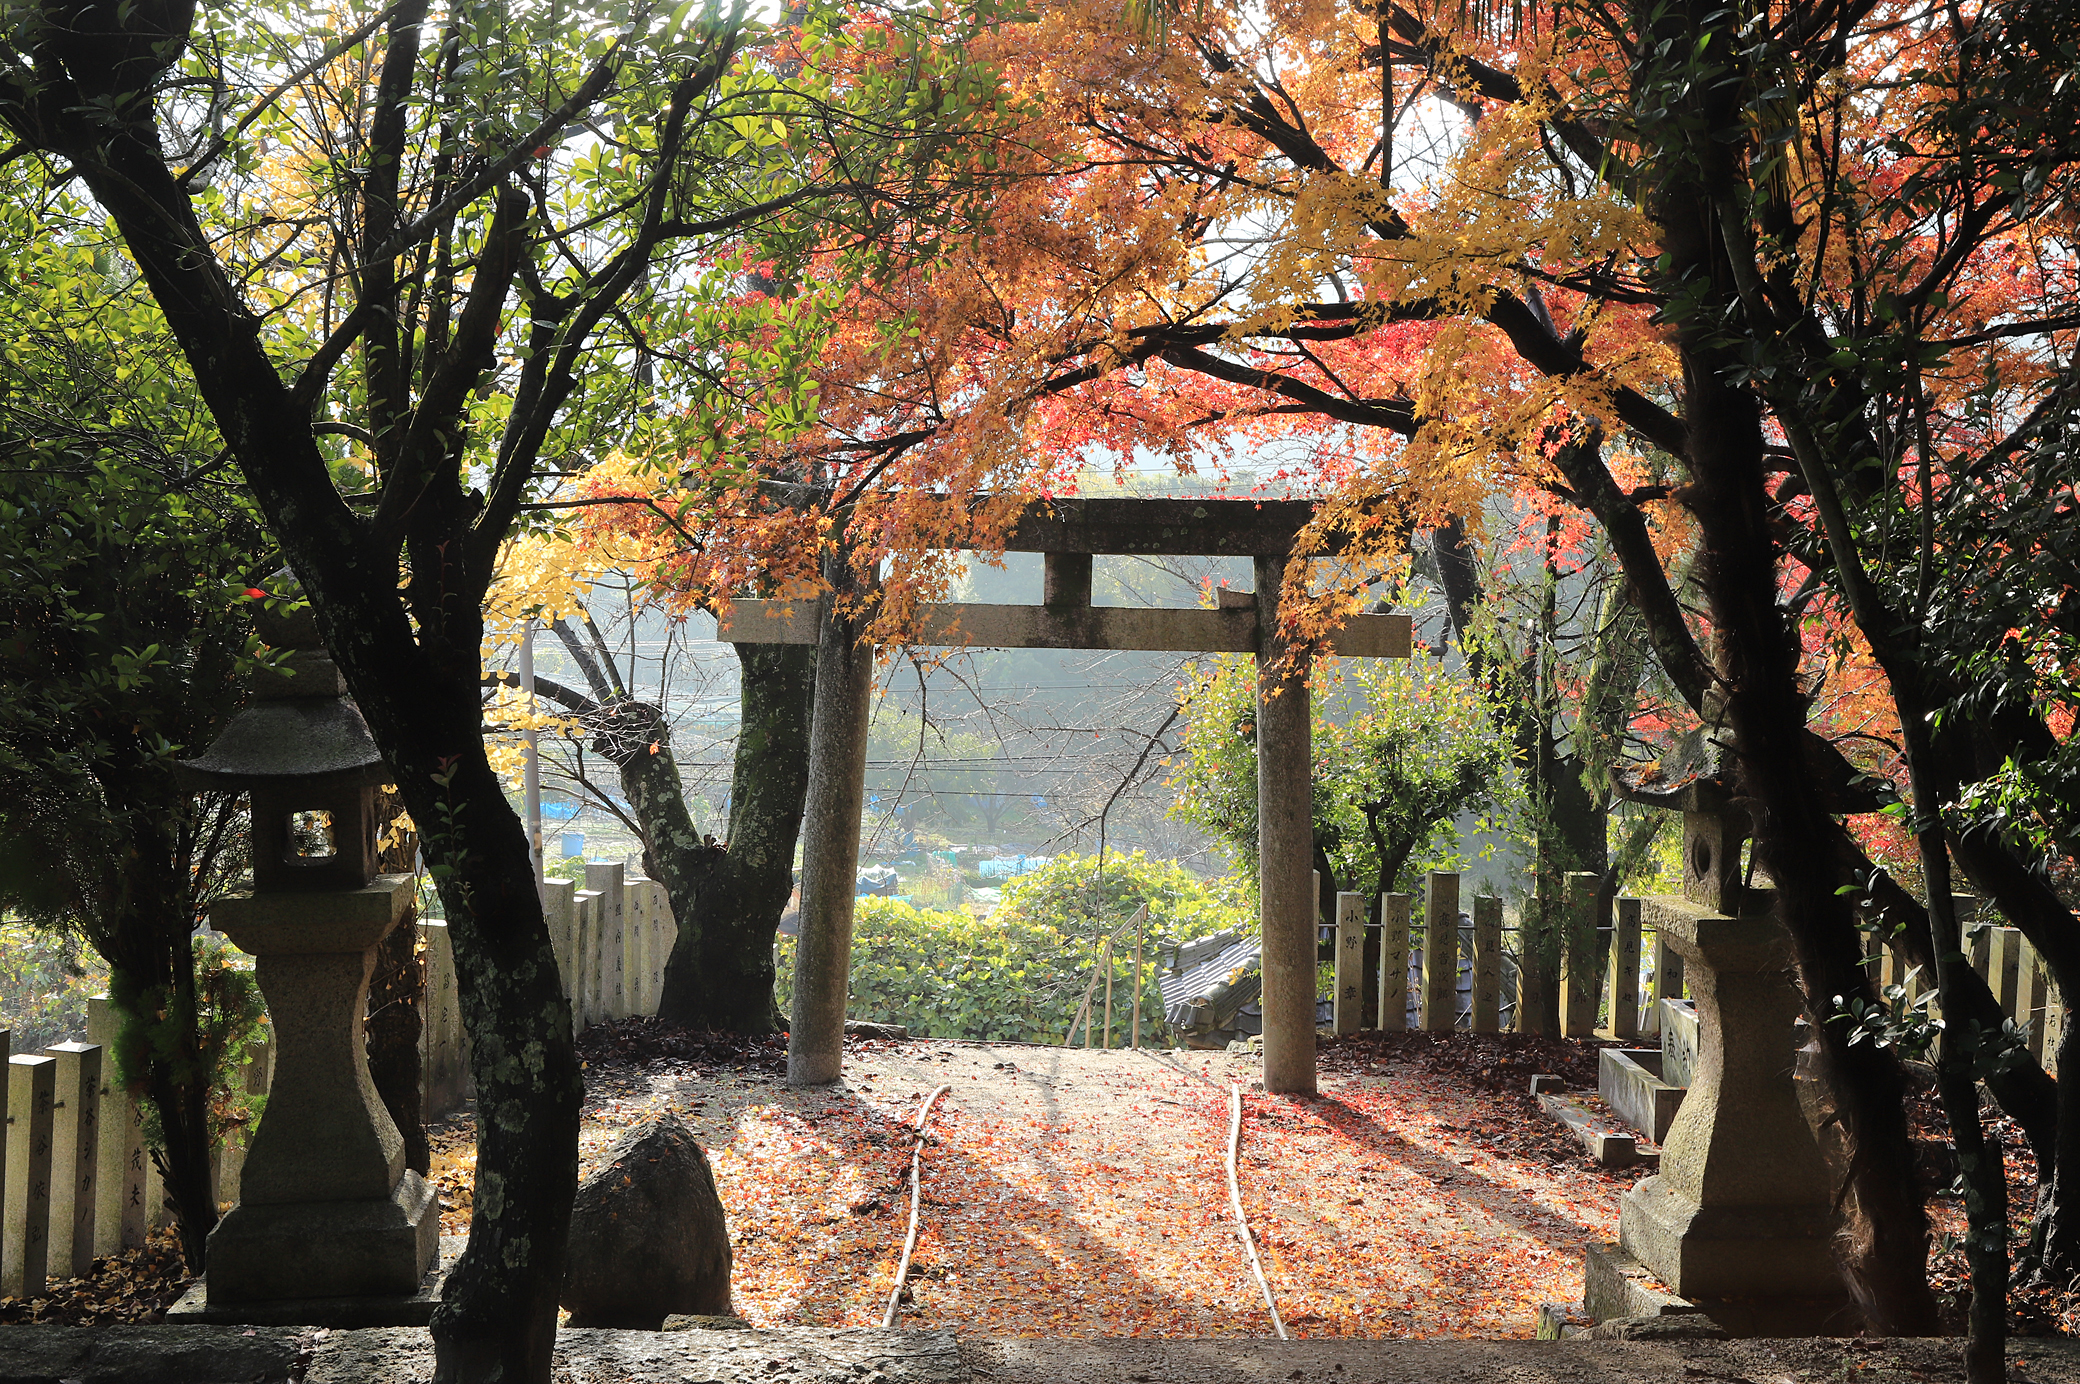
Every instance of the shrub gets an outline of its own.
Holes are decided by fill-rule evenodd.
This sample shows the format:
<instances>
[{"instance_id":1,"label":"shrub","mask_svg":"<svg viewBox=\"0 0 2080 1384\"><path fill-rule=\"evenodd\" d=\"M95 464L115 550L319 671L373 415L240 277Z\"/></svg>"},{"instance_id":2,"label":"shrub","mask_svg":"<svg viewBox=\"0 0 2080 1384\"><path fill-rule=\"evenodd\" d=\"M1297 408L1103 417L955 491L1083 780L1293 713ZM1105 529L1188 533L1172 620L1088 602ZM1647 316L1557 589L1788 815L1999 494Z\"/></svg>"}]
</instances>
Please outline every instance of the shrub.
<instances>
[{"instance_id":1,"label":"shrub","mask_svg":"<svg viewBox=\"0 0 2080 1384\"><path fill-rule=\"evenodd\" d=\"M852 1018L903 1025L919 1036L1060 1044L1091 980L1099 952L1098 928L1123 924L1143 901L1150 905L1142 991L1142 1033L1151 1042L1163 1032L1157 984L1158 939L1185 940L1255 923L1225 881L1208 884L1173 862L1156 862L1137 853L1105 859L1102 925L1092 911L1099 895L1095 860L1065 856L1012 883L1005 904L988 918L925 910L894 899L862 898L855 919L848 1012ZM1114 955L1115 1035L1125 1035L1130 1026L1133 935L1132 929L1121 936ZM784 1012L791 1003L793 938L780 938L779 998ZM1097 1003L1102 1004L1103 975L1099 975Z\"/></svg>"},{"instance_id":2,"label":"shrub","mask_svg":"<svg viewBox=\"0 0 2080 1384\"><path fill-rule=\"evenodd\" d=\"M88 997L108 989L107 966L83 947L76 935L54 927L10 919L0 923L0 1025L9 1028L11 1051L32 1054L53 1043L83 1038L86 1031Z\"/></svg>"}]
</instances>

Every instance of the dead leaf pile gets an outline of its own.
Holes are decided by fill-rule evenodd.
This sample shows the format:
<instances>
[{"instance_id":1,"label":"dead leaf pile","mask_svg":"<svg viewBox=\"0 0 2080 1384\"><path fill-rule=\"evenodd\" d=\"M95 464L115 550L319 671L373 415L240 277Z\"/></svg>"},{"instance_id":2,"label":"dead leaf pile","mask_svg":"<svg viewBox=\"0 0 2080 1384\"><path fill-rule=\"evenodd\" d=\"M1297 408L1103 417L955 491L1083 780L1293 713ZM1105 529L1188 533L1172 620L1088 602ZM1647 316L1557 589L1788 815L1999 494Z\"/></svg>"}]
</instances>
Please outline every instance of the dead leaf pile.
<instances>
[{"instance_id":1,"label":"dead leaf pile","mask_svg":"<svg viewBox=\"0 0 2080 1384\"><path fill-rule=\"evenodd\" d=\"M157 1322L191 1284L176 1233L171 1228L151 1232L144 1247L95 1260L88 1276L50 1281L47 1296L26 1300L15 1297L0 1298L0 1325L33 1324L80 1326Z\"/></svg>"}]
</instances>

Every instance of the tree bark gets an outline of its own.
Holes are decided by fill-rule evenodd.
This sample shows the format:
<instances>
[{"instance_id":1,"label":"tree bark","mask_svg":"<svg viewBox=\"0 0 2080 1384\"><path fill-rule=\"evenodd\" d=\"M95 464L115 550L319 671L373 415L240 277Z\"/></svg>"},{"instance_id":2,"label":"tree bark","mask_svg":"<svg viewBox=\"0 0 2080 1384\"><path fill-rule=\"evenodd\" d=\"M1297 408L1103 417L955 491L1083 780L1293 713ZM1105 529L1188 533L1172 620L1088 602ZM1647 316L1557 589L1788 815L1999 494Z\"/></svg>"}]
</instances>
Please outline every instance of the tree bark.
<instances>
[{"instance_id":1,"label":"tree bark","mask_svg":"<svg viewBox=\"0 0 2080 1384\"><path fill-rule=\"evenodd\" d=\"M680 1023L732 1032L768 1033L781 1021L774 999L773 942L794 885L794 856L800 838L809 779L811 729L816 681L816 651L812 646L735 645L742 664L739 737L734 756L727 849L702 848L705 868L690 882L690 900L665 975L658 1016Z\"/></svg>"},{"instance_id":2,"label":"tree bark","mask_svg":"<svg viewBox=\"0 0 2080 1384\"><path fill-rule=\"evenodd\" d=\"M396 778L441 890L456 955L478 1095L479 1181L468 1248L450 1273L433 1323L440 1379L547 1383L551 1363L564 1245L576 1182L576 1134L582 1091L570 1025L522 827L485 758L478 688L482 624L479 603L495 548L468 540L472 503L454 480L428 484L410 515L411 583L400 601L394 552L335 492L305 404L293 397L260 342L258 324L223 273L147 127L65 149L121 231L189 361L200 389L285 553L309 594L325 639ZM495 247L479 265L478 286L486 291L500 271ZM490 237L512 236L510 219Z\"/></svg>"},{"instance_id":3,"label":"tree bark","mask_svg":"<svg viewBox=\"0 0 2080 1384\"><path fill-rule=\"evenodd\" d=\"M1900 1071L1891 1052L1868 1043L1850 1045L1843 1024L1828 1022L1838 996L1870 996L1849 898L1836 892L1839 865L1829 844L1835 824L1812 789L1804 754L1808 710L1799 685L1800 643L1778 603L1779 548L1771 528L1759 402L1738 383L1746 374L1727 342L1726 325L1741 315L1716 222L1719 200L1744 196L1743 149L1714 139L1711 132L1740 129L1741 42L1731 13L1697 3L1661 13L1643 46L1638 90L1675 108L1665 127L1677 137L1651 160L1649 210L1664 234L1656 287L1686 304L1674 328L1683 368L1684 457L1693 478L1683 498L1701 528L1699 575L1715 637L1720 699L1707 718L1726 727L1735 794L1749 801L1757 848L1775 886L1774 906L1792 938L1804 1003L1820 1045L1850 1154L1842 1262L1846 1281L1872 1329L1881 1334L1919 1334L1936 1328L1936 1304L1927 1284L1928 1223L1913 1168Z\"/></svg>"},{"instance_id":4,"label":"tree bark","mask_svg":"<svg viewBox=\"0 0 2080 1384\"><path fill-rule=\"evenodd\" d=\"M773 939L794 887L794 861L806 796L816 656L813 646L735 644L740 663L740 727L734 762L727 842L710 845L694 825L662 708L630 697L605 648L588 649L565 621L553 627L582 669L594 696L537 676L533 689L584 718L595 750L616 765L643 845L645 873L665 886L673 911L676 932L661 991L658 1018L689 1027L752 1034L770 1033L782 1025L774 997ZM519 682L503 672L486 678L486 684Z\"/></svg>"},{"instance_id":5,"label":"tree bark","mask_svg":"<svg viewBox=\"0 0 2080 1384\"><path fill-rule=\"evenodd\" d=\"M142 776L121 784L102 779L112 802L163 804L163 812L132 811L126 877L127 907L95 947L110 965L111 998L120 1017L114 1059L117 1076L141 1091L157 1118L161 1139L150 1153L174 1210L184 1260L192 1274L206 1271L207 1238L220 1218L211 1163L215 1145L209 1118L211 1089L221 1074L222 1053L204 1051L199 1039L193 941L197 912L190 861L178 844L177 814L194 801L162 774L156 784Z\"/></svg>"},{"instance_id":6,"label":"tree bark","mask_svg":"<svg viewBox=\"0 0 2080 1384\"><path fill-rule=\"evenodd\" d=\"M801 932L797 944L787 1080L794 1085L828 1084L841 1077L842 1055L875 649L861 640L862 623L847 606L861 594L848 553L841 549L825 560L825 574L832 592L822 600L803 832L804 859L801 895Z\"/></svg>"}]
</instances>

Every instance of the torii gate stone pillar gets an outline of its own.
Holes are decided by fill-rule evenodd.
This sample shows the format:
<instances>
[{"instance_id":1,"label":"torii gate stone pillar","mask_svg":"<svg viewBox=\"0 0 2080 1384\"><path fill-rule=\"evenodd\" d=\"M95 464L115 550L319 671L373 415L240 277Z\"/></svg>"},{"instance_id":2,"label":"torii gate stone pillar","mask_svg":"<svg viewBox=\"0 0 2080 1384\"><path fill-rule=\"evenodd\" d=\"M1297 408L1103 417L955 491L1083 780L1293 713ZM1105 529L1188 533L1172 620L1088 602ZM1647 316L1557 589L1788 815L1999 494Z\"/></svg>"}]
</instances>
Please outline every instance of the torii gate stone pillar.
<instances>
[{"instance_id":1,"label":"torii gate stone pillar","mask_svg":"<svg viewBox=\"0 0 2080 1384\"><path fill-rule=\"evenodd\" d=\"M1313 1094L1316 1090L1316 903L1312 877L1311 715L1305 663L1289 661L1277 619L1287 559L1280 555L1257 555L1254 565L1260 647L1257 653L1258 852L1262 938L1264 1085L1266 1092Z\"/></svg>"},{"instance_id":2,"label":"torii gate stone pillar","mask_svg":"<svg viewBox=\"0 0 2080 1384\"><path fill-rule=\"evenodd\" d=\"M1278 631L1278 608L1289 552L1314 513L1311 501L1105 498L1037 505L1020 518L1004 549L1044 554L1045 586L1041 605L927 604L919 610L919 645L1252 653L1258 660L1259 851L1264 942L1265 1087L1272 1092L1315 1092L1316 905L1312 880L1311 723L1305 661L1280 663L1287 651ZM812 610L777 601L737 600L719 637L733 643L818 643L818 676L812 720L810 779L804 817L802 891L788 1074L790 1084L824 1084L840 1079L874 653L853 620L837 618L828 599ZM1139 609L1092 605L1093 555L1251 556L1258 594L1225 593L1218 609ZM1330 636L1326 646L1342 657L1409 657L1412 633L1407 615L1354 615ZM848 563L827 570L834 585L852 580Z\"/></svg>"}]
</instances>

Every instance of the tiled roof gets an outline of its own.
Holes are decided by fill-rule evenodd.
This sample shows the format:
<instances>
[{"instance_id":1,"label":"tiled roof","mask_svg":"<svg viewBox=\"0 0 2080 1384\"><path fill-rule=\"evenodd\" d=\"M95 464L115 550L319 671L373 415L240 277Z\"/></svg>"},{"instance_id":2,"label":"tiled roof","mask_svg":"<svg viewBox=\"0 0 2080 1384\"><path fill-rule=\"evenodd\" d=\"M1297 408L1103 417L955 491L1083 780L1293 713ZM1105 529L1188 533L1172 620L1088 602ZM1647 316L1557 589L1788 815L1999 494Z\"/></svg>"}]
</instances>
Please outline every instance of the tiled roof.
<instances>
[{"instance_id":1,"label":"tiled roof","mask_svg":"<svg viewBox=\"0 0 2080 1384\"><path fill-rule=\"evenodd\" d=\"M1166 1017L1172 1028L1182 1030L1205 1026L1193 1000L1218 998L1211 1028L1228 1028L1234 1012L1255 1000L1261 991L1260 939L1246 938L1232 930L1182 945L1178 950L1176 970L1166 965L1159 970L1159 986Z\"/></svg>"}]
</instances>

